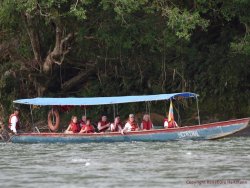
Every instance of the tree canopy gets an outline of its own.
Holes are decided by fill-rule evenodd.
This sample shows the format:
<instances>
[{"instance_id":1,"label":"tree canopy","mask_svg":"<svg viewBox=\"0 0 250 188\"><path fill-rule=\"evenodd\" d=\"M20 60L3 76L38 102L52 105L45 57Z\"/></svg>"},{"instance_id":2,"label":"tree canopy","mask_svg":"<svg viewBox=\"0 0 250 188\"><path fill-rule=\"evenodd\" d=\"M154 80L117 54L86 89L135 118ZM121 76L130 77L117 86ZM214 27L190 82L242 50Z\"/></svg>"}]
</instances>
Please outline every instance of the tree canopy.
<instances>
[{"instance_id":1,"label":"tree canopy","mask_svg":"<svg viewBox=\"0 0 250 188\"><path fill-rule=\"evenodd\" d=\"M167 93L189 91L200 94L201 114L204 119L214 118L223 119L249 116L250 110L250 35L249 31L250 19L249 11L250 5L249 0L219 0L215 1L205 0L180 1L176 0L38 0L0 0L0 100L3 113L10 112L13 99L42 96L62 97L75 96L110 96Z\"/></svg>"}]
</instances>

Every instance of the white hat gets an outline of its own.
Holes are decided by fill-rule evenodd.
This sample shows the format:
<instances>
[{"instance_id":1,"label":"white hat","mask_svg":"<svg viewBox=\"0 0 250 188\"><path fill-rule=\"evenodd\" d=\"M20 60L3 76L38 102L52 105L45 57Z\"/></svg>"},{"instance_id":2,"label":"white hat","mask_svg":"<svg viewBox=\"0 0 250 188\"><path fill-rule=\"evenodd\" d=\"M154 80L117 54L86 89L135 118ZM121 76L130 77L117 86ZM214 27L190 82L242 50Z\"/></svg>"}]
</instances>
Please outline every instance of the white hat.
<instances>
[{"instance_id":1,"label":"white hat","mask_svg":"<svg viewBox=\"0 0 250 188\"><path fill-rule=\"evenodd\" d=\"M132 117L134 117L134 114L129 114L130 119Z\"/></svg>"}]
</instances>

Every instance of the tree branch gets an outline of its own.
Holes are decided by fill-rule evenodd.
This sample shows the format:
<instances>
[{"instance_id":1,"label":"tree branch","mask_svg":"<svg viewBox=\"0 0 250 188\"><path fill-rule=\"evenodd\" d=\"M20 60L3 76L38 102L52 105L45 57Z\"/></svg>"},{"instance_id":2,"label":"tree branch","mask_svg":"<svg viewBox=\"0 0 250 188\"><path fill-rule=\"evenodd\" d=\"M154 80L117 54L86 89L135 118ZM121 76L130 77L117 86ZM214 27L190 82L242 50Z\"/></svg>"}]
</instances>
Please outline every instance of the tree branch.
<instances>
[{"instance_id":1,"label":"tree branch","mask_svg":"<svg viewBox=\"0 0 250 188\"><path fill-rule=\"evenodd\" d=\"M94 70L96 69L93 68L87 71L82 71L77 75L67 81L62 84L62 90L63 92L68 91L73 88L86 79L90 77L90 75L94 74L95 72Z\"/></svg>"}]
</instances>

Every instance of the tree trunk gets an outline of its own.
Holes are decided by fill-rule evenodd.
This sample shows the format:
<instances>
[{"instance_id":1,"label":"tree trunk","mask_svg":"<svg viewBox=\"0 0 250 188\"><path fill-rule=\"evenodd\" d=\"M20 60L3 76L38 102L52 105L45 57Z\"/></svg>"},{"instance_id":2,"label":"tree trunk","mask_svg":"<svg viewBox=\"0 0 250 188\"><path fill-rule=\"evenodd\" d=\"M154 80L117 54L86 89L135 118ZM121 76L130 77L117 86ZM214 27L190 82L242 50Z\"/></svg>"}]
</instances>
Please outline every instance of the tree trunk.
<instances>
[{"instance_id":1,"label":"tree trunk","mask_svg":"<svg viewBox=\"0 0 250 188\"><path fill-rule=\"evenodd\" d=\"M24 18L26 27L30 40L34 56L34 58L36 62L39 66L39 70L41 71L41 64L42 60L41 53L40 42L40 38L38 30L35 28L37 28L37 24L36 24L34 19L30 14L26 13L25 14Z\"/></svg>"},{"instance_id":2,"label":"tree trunk","mask_svg":"<svg viewBox=\"0 0 250 188\"><path fill-rule=\"evenodd\" d=\"M69 52L70 48L70 44L69 46L70 41L73 37L73 33L69 33L64 39L63 36L63 26L60 21L55 21L56 29L56 36L55 45L53 51L50 51L47 56L44 62L43 67L43 71L47 73L48 72L52 69L52 64L54 63L60 65L63 63L65 55Z\"/></svg>"}]
</instances>

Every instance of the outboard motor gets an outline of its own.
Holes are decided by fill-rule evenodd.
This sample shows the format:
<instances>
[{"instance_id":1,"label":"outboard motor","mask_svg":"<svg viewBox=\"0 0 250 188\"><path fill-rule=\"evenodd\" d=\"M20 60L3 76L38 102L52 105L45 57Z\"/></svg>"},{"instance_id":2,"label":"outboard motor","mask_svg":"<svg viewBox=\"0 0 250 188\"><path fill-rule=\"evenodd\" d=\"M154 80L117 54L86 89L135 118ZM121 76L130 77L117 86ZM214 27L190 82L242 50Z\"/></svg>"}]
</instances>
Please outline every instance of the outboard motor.
<instances>
[{"instance_id":1,"label":"outboard motor","mask_svg":"<svg viewBox=\"0 0 250 188\"><path fill-rule=\"evenodd\" d=\"M0 141L3 142L8 142L10 139L10 133L6 130L2 130L0 133Z\"/></svg>"},{"instance_id":2,"label":"outboard motor","mask_svg":"<svg viewBox=\"0 0 250 188\"><path fill-rule=\"evenodd\" d=\"M0 142L8 142L13 134L11 130L3 124L3 123L0 119Z\"/></svg>"}]
</instances>

